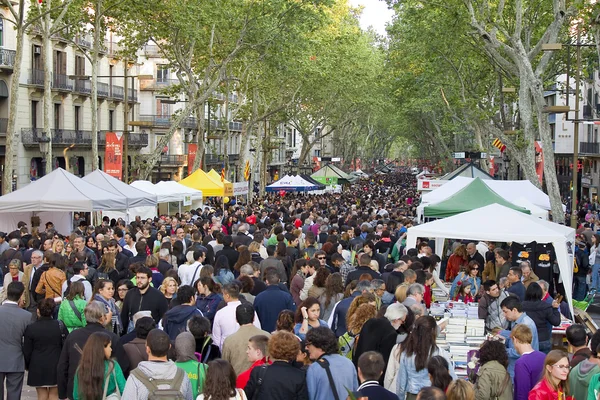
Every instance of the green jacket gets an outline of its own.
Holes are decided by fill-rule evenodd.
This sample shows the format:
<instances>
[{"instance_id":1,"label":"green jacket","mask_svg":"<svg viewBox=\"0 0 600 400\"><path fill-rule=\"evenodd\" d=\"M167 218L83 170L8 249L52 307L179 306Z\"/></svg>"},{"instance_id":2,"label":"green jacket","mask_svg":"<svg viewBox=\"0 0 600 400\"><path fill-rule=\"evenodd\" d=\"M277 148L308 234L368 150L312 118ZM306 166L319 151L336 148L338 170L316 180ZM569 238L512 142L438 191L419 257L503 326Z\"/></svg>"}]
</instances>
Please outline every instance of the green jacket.
<instances>
[{"instance_id":1,"label":"green jacket","mask_svg":"<svg viewBox=\"0 0 600 400\"><path fill-rule=\"evenodd\" d=\"M596 362L589 360L584 360L572 369L569 375L569 382L571 394L576 400L585 399L589 396L589 391L593 377L600 373L600 367Z\"/></svg>"},{"instance_id":2,"label":"green jacket","mask_svg":"<svg viewBox=\"0 0 600 400\"><path fill-rule=\"evenodd\" d=\"M204 386L206 375L207 369L207 365L197 362L199 361L190 360L183 362L176 362L175 365L180 368L184 370L187 374L189 379L192 386L193 397L195 400L199 393L202 393Z\"/></svg>"},{"instance_id":3,"label":"green jacket","mask_svg":"<svg viewBox=\"0 0 600 400\"><path fill-rule=\"evenodd\" d=\"M73 301L77 310L81 313L81 319L78 318L71 306L66 298L62 301L60 307L59 306L58 319L64 323L67 328L69 333L74 330L78 328L85 327L87 323L85 319L84 310L87 304L85 300L77 296Z\"/></svg>"},{"instance_id":4,"label":"green jacket","mask_svg":"<svg viewBox=\"0 0 600 400\"><path fill-rule=\"evenodd\" d=\"M600 374L595 374L590 381L589 385L588 390L587 400L597 400L600 393Z\"/></svg>"},{"instance_id":5,"label":"green jacket","mask_svg":"<svg viewBox=\"0 0 600 400\"><path fill-rule=\"evenodd\" d=\"M478 376L475 387L475 400L481 400L497 399L500 400L513 400L513 388L512 381L506 369L499 362L495 361L490 361L481 366L477 373Z\"/></svg>"},{"instance_id":6,"label":"green jacket","mask_svg":"<svg viewBox=\"0 0 600 400\"><path fill-rule=\"evenodd\" d=\"M106 381L107 375L109 371L109 365L112 364L111 373L108 381L107 396L115 392L118 384L119 392L121 395L124 390L126 382L124 375L118 363L112 360L105 360L104 378L103 380L102 389L104 389L104 385ZM74 380L73 393L73 400L83 400L84 398L80 396L79 392L78 383L78 375L79 367L75 374ZM101 398L102 394L101 392L97 398ZM114 368L114 375L112 372L112 368Z\"/></svg>"}]
</instances>

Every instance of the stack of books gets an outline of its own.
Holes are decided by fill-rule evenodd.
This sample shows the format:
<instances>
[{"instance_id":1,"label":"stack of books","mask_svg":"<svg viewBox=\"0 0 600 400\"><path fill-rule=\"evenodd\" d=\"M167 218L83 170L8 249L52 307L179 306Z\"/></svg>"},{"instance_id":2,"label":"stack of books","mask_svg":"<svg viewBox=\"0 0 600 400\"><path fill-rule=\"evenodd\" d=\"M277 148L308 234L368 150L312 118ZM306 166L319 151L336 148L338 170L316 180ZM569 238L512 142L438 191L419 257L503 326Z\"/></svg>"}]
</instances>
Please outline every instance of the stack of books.
<instances>
[{"instance_id":1,"label":"stack of books","mask_svg":"<svg viewBox=\"0 0 600 400\"><path fill-rule=\"evenodd\" d=\"M430 310L430 315L437 319L439 317L444 317L445 313L446 307L445 303L441 303L435 302L437 303L432 303L429 312Z\"/></svg>"},{"instance_id":2,"label":"stack of books","mask_svg":"<svg viewBox=\"0 0 600 400\"><path fill-rule=\"evenodd\" d=\"M457 368L462 368L460 367L466 368L468 361L468 352L473 349L472 347L464 344L463 345L457 344L450 344L449 349L449 353L450 353L455 364Z\"/></svg>"},{"instance_id":3,"label":"stack of books","mask_svg":"<svg viewBox=\"0 0 600 400\"><path fill-rule=\"evenodd\" d=\"M467 309L466 305L462 302L456 301L450 301L452 302L448 302L447 306L450 312L452 317L465 318L466 318L467 314Z\"/></svg>"},{"instance_id":4,"label":"stack of books","mask_svg":"<svg viewBox=\"0 0 600 400\"><path fill-rule=\"evenodd\" d=\"M478 313L478 303L469 303L467 306L467 318L472 319L477 319L479 318Z\"/></svg>"},{"instance_id":5,"label":"stack of books","mask_svg":"<svg viewBox=\"0 0 600 400\"><path fill-rule=\"evenodd\" d=\"M453 317L448 320L448 324L446 327L446 343L456 343L461 344L465 343L466 337L465 331L467 322L466 318L459 318Z\"/></svg>"},{"instance_id":6,"label":"stack of books","mask_svg":"<svg viewBox=\"0 0 600 400\"><path fill-rule=\"evenodd\" d=\"M466 325L466 341L468 344L480 346L486 339L485 332L485 321L482 319L468 319Z\"/></svg>"}]
</instances>

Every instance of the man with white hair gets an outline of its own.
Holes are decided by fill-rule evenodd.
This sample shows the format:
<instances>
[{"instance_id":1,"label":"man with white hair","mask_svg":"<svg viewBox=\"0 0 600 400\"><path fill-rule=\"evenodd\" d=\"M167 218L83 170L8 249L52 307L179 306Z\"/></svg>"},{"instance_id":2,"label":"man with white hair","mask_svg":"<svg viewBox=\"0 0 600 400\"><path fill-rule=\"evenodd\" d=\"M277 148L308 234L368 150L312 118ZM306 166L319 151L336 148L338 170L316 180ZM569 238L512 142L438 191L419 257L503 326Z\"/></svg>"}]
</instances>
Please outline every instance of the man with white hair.
<instances>
[{"instance_id":1,"label":"man with white hair","mask_svg":"<svg viewBox=\"0 0 600 400\"><path fill-rule=\"evenodd\" d=\"M239 245L243 245L248 246L252 241L253 237L248 233L249 227L248 223L240 223L238 229L237 234L233 235L233 248L237 248Z\"/></svg>"},{"instance_id":2,"label":"man with white hair","mask_svg":"<svg viewBox=\"0 0 600 400\"><path fill-rule=\"evenodd\" d=\"M414 283L409 286L407 292L407 296L403 303L405 307L409 307L415 304L420 305L422 304L425 288L424 290L424 286L418 283Z\"/></svg>"}]
</instances>

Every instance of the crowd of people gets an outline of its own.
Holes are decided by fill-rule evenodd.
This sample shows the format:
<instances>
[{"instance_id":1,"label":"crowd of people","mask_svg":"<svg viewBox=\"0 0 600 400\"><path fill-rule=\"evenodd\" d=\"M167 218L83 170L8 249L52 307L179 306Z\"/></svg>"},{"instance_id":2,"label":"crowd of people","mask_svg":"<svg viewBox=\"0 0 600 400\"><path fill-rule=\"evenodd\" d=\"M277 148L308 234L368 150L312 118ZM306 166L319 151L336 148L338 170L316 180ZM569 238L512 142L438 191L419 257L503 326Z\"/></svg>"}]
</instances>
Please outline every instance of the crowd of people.
<instances>
[{"instance_id":1,"label":"crowd of people","mask_svg":"<svg viewBox=\"0 0 600 400\"><path fill-rule=\"evenodd\" d=\"M51 223L33 228L20 221L14 232L0 234L0 265L3 303L0 307L0 393L9 400L20 399L26 370L28 386L35 388L39 399L193 399L216 400L241 399L347 399L440 399L597 399L600 388L600 333L590 336L583 325L573 324L565 332L574 354L552 349L552 328L571 315L560 295L565 292L559 275L549 266L528 260L516 243L452 241L444 258L435 255L428 237L418 240L417 248L406 248L406 231L412 224L419 197L414 176L408 173L393 173L362 180L343 193L316 195L273 194L246 205L238 204L222 209L209 206L178 215L129 222L105 218L99 226L90 226L82 214L75 213L73 232L57 232ZM437 300L434 292L442 293L454 302L477 303L478 317L484 320L488 337L478 350L477 364L470 374L463 374L439 339L446 326L428 313ZM579 246L580 270L591 274L596 243L593 234L589 246Z\"/></svg>"}]
</instances>

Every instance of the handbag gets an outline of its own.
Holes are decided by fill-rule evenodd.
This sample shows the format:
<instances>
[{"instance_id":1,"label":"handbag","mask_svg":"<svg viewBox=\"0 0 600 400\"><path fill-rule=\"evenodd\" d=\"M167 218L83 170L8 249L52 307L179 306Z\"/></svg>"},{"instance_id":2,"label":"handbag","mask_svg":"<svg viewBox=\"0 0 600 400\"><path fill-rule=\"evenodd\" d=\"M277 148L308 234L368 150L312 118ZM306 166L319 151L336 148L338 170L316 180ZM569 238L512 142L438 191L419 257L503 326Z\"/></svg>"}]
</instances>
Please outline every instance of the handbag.
<instances>
[{"instance_id":1,"label":"handbag","mask_svg":"<svg viewBox=\"0 0 600 400\"><path fill-rule=\"evenodd\" d=\"M121 394L118 386L117 381L115 370L113 365L111 361L111 370L107 376L104 384L103 395L102 400L120 400L121 398ZM116 392L114 392L107 396L108 385L110 380L111 376L114 378L115 384L115 388Z\"/></svg>"}]
</instances>

